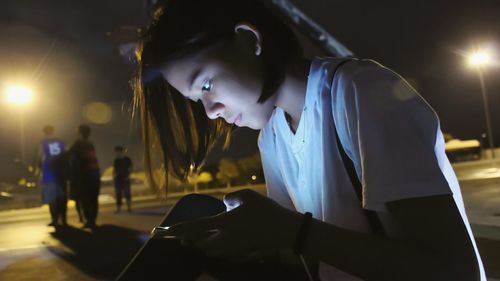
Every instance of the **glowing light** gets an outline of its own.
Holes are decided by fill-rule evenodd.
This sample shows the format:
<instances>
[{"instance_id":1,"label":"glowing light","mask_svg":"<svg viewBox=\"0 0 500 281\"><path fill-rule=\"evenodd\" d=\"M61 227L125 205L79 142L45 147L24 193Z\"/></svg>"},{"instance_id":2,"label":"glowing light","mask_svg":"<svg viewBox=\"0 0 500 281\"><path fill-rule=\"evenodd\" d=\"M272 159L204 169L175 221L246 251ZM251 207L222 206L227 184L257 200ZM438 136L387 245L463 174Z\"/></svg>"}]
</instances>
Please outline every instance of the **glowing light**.
<instances>
[{"instance_id":1,"label":"glowing light","mask_svg":"<svg viewBox=\"0 0 500 281\"><path fill-rule=\"evenodd\" d=\"M484 50L480 50L473 52L468 55L468 64L471 66L475 67L479 67L490 64L492 60L491 55L490 53Z\"/></svg>"},{"instance_id":2,"label":"glowing light","mask_svg":"<svg viewBox=\"0 0 500 281\"><path fill-rule=\"evenodd\" d=\"M28 181L24 178L22 178L18 181L18 185L21 186L25 186L27 182Z\"/></svg>"},{"instance_id":3,"label":"glowing light","mask_svg":"<svg viewBox=\"0 0 500 281\"><path fill-rule=\"evenodd\" d=\"M6 98L7 102L14 104L20 105L30 103L33 99L33 91L29 88L25 86L17 85L12 85L7 87L6 92Z\"/></svg>"},{"instance_id":4,"label":"glowing light","mask_svg":"<svg viewBox=\"0 0 500 281\"><path fill-rule=\"evenodd\" d=\"M255 181L257 179L256 175L252 175L251 178L251 179Z\"/></svg>"},{"instance_id":5,"label":"glowing light","mask_svg":"<svg viewBox=\"0 0 500 281\"><path fill-rule=\"evenodd\" d=\"M7 192L0 192L0 196L6 198L11 198L13 197L12 194L11 194Z\"/></svg>"},{"instance_id":6,"label":"glowing light","mask_svg":"<svg viewBox=\"0 0 500 281\"><path fill-rule=\"evenodd\" d=\"M70 200L67 201L67 207L75 207L76 203L75 201L70 199Z\"/></svg>"},{"instance_id":7,"label":"glowing light","mask_svg":"<svg viewBox=\"0 0 500 281\"><path fill-rule=\"evenodd\" d=\"M112 112L111 108L108 104L100 102L92 102L94 103L89 103L84 109L83 114L87 121L98 124L105 124L110 122L112 117Z\"/></svg>"},{"instance_id":8,"label":"glowing light","mask_svg":"<svg viewBox=\"0 0 500 281\"><path fill-rule=\"evenodd\" d=\"M226 211L230 211L234 209L239 207L241 202L240 200L232 198L224 198L224 200L223 201L226 206Z\"/></svg>"}]
</instances>

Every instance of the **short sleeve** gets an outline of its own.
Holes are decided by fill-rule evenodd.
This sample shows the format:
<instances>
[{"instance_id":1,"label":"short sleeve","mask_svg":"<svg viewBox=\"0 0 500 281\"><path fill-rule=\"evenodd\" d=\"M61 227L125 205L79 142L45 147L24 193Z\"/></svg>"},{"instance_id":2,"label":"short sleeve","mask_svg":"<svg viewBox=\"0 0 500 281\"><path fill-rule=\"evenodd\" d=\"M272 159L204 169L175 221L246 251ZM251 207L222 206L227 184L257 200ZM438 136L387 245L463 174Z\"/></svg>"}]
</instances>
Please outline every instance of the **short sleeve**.
<instances>
[{"instance_id":1,"label":"short sleeve","mask_svg":"<svg viewBox=\"0 0 500 281\"><path fill-rule=\"evenodd\" d=\"M266 185L268 197L272 199L282 206L291 210L296 210L290 198L278 167L273 133L270 128L265 128L260 132L258 142Z\"/></svg>"},{"instance_id":2,"label":"short sleeve","mask_svg":"<svg viewBox=\"0 0 500 281\"><path fill-rule=\"evenodd\" d=\"M335 121L341 142L349 156L353 161L363 186L363 208L375 210L385 210L385 203L403 199L445 194L452 194L449 186L439 166L435 151L437 134L439 129L439 121L434 111L416 91L401 77L392 71L372 61L353 61L341 67L332 83L332 103Z\"/></svg>"}]
</instances>

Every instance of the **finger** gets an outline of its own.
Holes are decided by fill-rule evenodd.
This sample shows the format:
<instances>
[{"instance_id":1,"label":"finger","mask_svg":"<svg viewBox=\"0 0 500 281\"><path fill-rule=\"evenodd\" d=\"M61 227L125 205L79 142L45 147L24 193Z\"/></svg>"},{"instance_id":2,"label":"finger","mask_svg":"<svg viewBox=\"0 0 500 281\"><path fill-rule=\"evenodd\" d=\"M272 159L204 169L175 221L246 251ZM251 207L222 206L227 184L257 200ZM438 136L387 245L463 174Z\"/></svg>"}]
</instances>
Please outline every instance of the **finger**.
<instances>
[{"instance_id":1,"label":"finger","mask_svg":"<svg viewBox=\"0 0 500 281\"><path fill-rule=\"evenodd\" d=\"M245 203L243 202L250 200L254 195L255 197L255 191L248 189L243 189L241 190L226 194L223 199L224 202L229 211L230 210L231 210L238 207L243 204Z\"/></svg>"},{"instance_id":2,"label":"finger","mask_svg":"<svg viewBox=\"0 0 500 281\"><path fill-rule=\"evenodd\" d=\"M194 245L201 250L209 257L227 257L232 256L237 248L235 244L232 240L229 235L225 234L222 232L218 232L207 238L199 241Z\"/></svg>"},{"instance_id":3,"label":"finger","mask_svg":"<svg viewBox=\"0 0 500 281\"><path fill-rule=\"evenodd\" d=\"M204 252L206 252L213 248L219 247L219 245L224 244L224 241L227 240L227 235L223 235L220 230L215 230L208 236L204 237L204 238L197 241L196 240L195 246L200 249Z\"/></svg>"},{"instance_id":4,"label":"finger","mask_svg":"<svg viewBox=\"0 0 500 281\"><path fill-rule=\"evenodd\" d=\"M208 230L210 231L195 233L189 233L183 236L181 240L182 245L185 246L200 248L199 247L195 245L200 241L201 241L212 235L219 230Z\"/></svg>"},{"instance_id":5,"label":"finger","mask_svg":"<svg viewBox=\"0 0 500 281\"><path fill-rule=\"evenodd\" d=\"M167 234L167 232L169 228L168 226L157 226L150 233L152 237L159 238L173 238L176 236L171 236Z\"/></svg>"},{"instance_id":6,"label":"finger","mask_svg":"<svg viewBox=\"0 0 500 281\"><path fill-rule=\"evenodd\" d=\"M211 236L197 242L195 246L204 252L207 256L212 257L222 257L234 259L237 258L241 258L247 255L251 248L248 243L242 243L241 239L236 239L232 236L222 231L221 231Z\"/></svg>"},{"instance_id":7,"label":"finger","mask_svg":"<svg viewBox=\"0 0 500 281\"><path fill-rule=\"evenodd\" d=\"M164 233L165 235L174 236L182 236L187 234L205 232L214 229L219 229L223 225L225 220L225 213L217 215L198 219L186 222L175 224L169 227Z\"/></svg>"}]
</instances>

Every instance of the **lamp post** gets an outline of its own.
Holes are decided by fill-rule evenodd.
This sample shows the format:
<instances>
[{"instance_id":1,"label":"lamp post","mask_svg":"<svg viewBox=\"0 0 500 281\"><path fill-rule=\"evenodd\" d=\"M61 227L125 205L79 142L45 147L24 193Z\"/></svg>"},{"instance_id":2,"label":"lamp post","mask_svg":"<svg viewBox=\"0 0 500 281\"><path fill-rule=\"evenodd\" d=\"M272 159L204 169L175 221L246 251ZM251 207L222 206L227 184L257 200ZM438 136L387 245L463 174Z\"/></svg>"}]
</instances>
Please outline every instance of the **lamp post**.
<instances>
[{"instance_id":1,"label":"lamp post","mask_svg":"<svg viewBox=\"0 0 500 281\"><path fill-rule=\"evenodd\" d=\"M20 140L21 160L24 164L26 160L25 155L25 145L24 122L24 106L32 101L33 97L33 91L29 87L18 85L12 85L7 87L6 92L6 100L8 103L18 107L19 111L20 135Z\"/></svg>"},{"instance_id":2,"label":"lamp post","mask_svg":"<svg viewBox=\"0 0 500 281\"><path fill-rule=\"evenodd\" d=\"M491 151L492 158L496 158L495 152L493 135L490 117L489 105L487 96L486 91L484 75L484 68L488 66L491 62L491 57L487 51L483 50L476 50L478 51L471 52L468 56L468 64L476 70L479 79L484 109L487 131L489 147L490 147Z\"/></svg>"}]
</instances>

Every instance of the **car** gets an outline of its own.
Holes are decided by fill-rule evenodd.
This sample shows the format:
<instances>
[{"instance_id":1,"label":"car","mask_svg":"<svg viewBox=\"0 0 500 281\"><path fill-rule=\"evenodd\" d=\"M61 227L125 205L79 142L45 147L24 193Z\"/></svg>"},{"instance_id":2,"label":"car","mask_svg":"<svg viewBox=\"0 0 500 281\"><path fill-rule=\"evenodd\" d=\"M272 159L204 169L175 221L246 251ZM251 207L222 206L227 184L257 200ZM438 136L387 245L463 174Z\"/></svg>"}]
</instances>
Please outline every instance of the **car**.
<instances>
[{"instance_id":1,"label":"car","mask_svg":"<svg viewBox=\"0 0 500 281\"><path fill-rule=\"evenodd\" d=\"M447 155L451 162L457 162L479 160L481 157L481 145L479 140L473 139L465 140L455 139L451 139L445 143L445 150Z\"/></svg>"}]
</instances>

